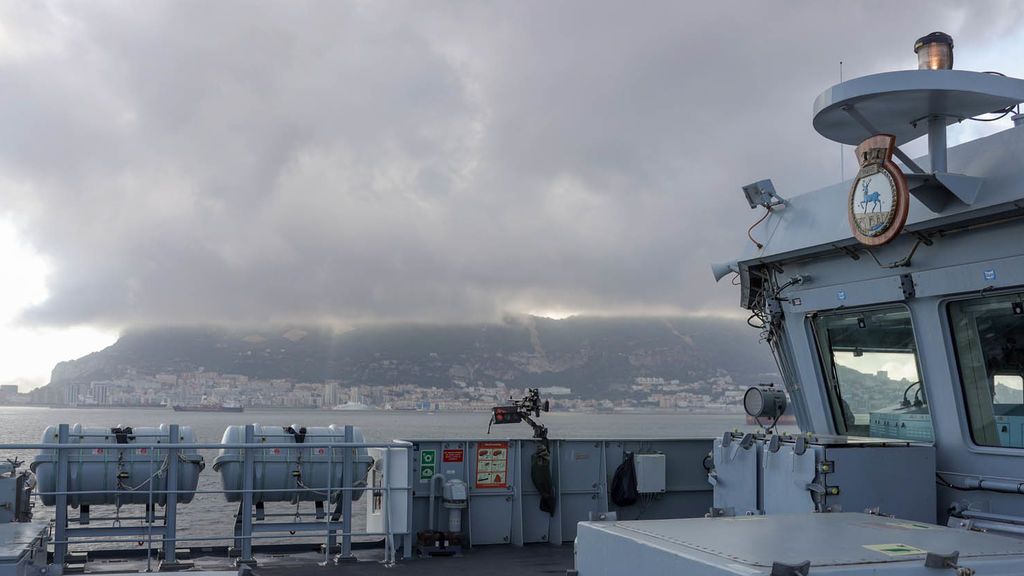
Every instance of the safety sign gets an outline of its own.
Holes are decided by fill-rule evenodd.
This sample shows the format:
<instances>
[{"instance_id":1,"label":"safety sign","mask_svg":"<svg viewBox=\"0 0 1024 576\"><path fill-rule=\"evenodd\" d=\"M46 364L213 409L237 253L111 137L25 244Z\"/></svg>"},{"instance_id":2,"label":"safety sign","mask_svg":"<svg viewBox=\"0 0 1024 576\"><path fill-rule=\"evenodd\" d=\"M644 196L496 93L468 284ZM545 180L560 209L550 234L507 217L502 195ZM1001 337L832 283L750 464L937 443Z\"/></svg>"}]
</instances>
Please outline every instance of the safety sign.
<instances>
[{"instance_id":1,"label":"safety sign","mask_svg":"<svg viewBox=\"0 0 1024 576\"><path fill-rule=\"evenodd\" d=\"M420 453L420 480L430 480L436 474L436 450L422 450Z\"/></svg>"},{"instance_id":2,"label":"safety sign","mask_svg":"<svg viewBox=\"0 0 1024 576\"><path fill-rule=\"evenodd\" d=\"M477 444L476 457L476 488L506 488L508 484L507 478L508 468L508 442L482 442Z\"/></svg>"}]
</instances>

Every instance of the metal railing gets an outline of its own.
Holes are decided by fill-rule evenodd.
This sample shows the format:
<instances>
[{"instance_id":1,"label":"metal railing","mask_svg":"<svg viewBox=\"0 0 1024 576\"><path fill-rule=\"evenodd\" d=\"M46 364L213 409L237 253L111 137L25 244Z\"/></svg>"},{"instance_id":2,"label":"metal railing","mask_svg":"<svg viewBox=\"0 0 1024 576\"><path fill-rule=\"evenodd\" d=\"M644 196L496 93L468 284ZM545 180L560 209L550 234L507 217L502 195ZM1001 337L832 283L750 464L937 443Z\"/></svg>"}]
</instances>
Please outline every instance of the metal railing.
<instances>
[{"instance_id":1,"label":"metal railing","mask_svg":"<svg viewBox=\"0 0 1024 576\"><path fill-rule=\"evenodd\" d=\"M53 496L53 563L64 564L72 543L91 544L109 543L126 544L134 540L147 546L147 568L151 568L155 543L165 569L177 564L176 547L183 542L199 545L231 539L239 564L255 564L253 541L291 538L296 532L323 536L324 561L339 560L352 559L352 537L383 537L386 563L394 563L398 555L396 536L400 537L403 557L411 557L412 544L413 444L400 441L378 443L354 442L354 427L345 425L342 442L308 436L301 442L264 441L271 435L263 434L257 443L254 425L244 426L244 443L180 443L180 425L169 424L166 434L132 434L130 443L71 442L96 437L91 434L74 435L67 424L58 425L57 443L0 445L0 450L34 450L55 455L55 489L48 491L37 485L36 497ZM241 458L241 500L229 535L182 537L178 535L179 499L181 495L238 493L238 489L192 489L178 485L184 450L237 450ZM69 481L72 463L82 463L83 451L106 450L120 457L126 450L149 455L148 461L134 458L133 463L147 463L154 472L136 487L125 487L119 474L113 490L70 490ZM327 464L327 485L309 486L293 471L294 487L255 488L259 454L275 449L298 458L288 464ZM294 493L297 507L303 495L316 494L314 520L302 521L297 512L292 521L264 521L284 514L265 514L259 493ZM384 532L357 531L353 526L353 496L358 490L382 497ZM112 517L92 518L84 510L76 517L71 517L69 496L114 495L116 515ZM376 480L367 487L365 478L355 479L354 463L359 449L380 449L384 456L371 463L366 475ZM141 491L146 495L144 516L120 517L120 496L137 498ZM404 526L393 525L393 491L403 495L398 505L406 507ZM395 450L405 462L405 470L395 473L388 468ZM120 520L143 520L139 526L122 526ZM111 526L86 526L92 522L112 520ZM303 454L313 455L315 450L321 461L303 460ZM156 506L164 499L164 513L158 516ZM340 478L335 476L335 465L341 464ZM77 452L79 460L71 460Z\"/></svg>"}]
</instances>

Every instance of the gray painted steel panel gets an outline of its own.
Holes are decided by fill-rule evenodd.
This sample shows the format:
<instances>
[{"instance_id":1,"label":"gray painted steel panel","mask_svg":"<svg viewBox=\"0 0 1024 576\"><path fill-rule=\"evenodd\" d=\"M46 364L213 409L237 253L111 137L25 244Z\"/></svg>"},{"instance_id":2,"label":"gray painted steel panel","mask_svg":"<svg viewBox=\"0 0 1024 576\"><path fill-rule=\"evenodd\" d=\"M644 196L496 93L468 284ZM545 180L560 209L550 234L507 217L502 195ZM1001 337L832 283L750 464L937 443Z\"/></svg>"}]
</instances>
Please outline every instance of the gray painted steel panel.
<instances>
[{"instance_id":1,"label":"gray painted steel panel","mask_svg":"<svg viewBox=\"0 0 1024 576\"><path fill-rule=\"evenodd\" d=\"M766 514L783 514L810 513L815 511L815 505L809 486L813 485L817 474L816 465L823 457L821 447L811 447L801 454L795 452L792 445L783 445L778 452L770 452L766 446L762 446L763 468L761 472L763 487L763 506Z\"/></svg>"},{"instance_id":2,"label":"gray painted steel panel","mask_svg":"<svg viewBox=\"0 0 1024 576\"><path fill-rule=\"evenodd\" d=\"M905 441L852 437L828 436L800 439L807 441L801 452L793 437L780 437L776 451L770 450L771 442L761 436L747 449L741 448L737 438L724 448L722 438L715 441L715 469L710 479L714 485L714 507L736 516L762 511L767 515L821 512L856 512L878 508L882 513L923 522L936 522L935 453L933 446L911 444Z\"/></svg>"},{"instance_id":3,"label":"gray painted steel panel","mask_svg":"<svg viewBox=\"0 0 1024 576\"><path fill-rule=\"evenodd\" d=\"M25 576L41 574L46 569L47 559L45 541L48 530L46 523L6 523L0 524L0 576Z\"/></svg>"},{"instance_id":4,"label":"gray painted steel panel","mask_svg":"<svg viewBox=\"0 0 1024 576\"><path fill-rule=\"evenodd\" d=\"M879 508L881 513L906 519L928 522L936 522L935 452L932 446L913 445L909 446L863 447L825 446L823 458L834 463L833 469L828 476L828 486L840 489L839 495L831 495L826 492L825 505L839 511L858 512L870 508Z\"/></svg>"},{"instance_id":5,"label":"gray painted steel panel","mask_svg":"<svg viewBox=\"0 0 1024 576\"><path fill-rule=\"evenodd\" d=\"M784 310L796 313L808 313L814 311L859 306L884 302L895 302L904 300L905 296L899 274L881 278L817 287L812 287L802 290L786 291L789 301L783 302Z\"/></svg>"},{"instance_id":6,"label":"gray painted steel panel","mask_svg":"<svg viewBox=\"0 0 1024 576\"><path fill-rule=\"evenodd\" d=\"M719 438L714 441L713 456L714 472L709 475L709 480L714 487L713 506L731 515L741 515L759 512L759 480L760 446L752 443L744 449L739 439L732 439L727 446L723 446L723 440Z\"/></svg>"},{"instance_id":7,"label":"gray painted steel panel","mask_svg":"<svg viewBox=\"0 0 1024 576\"><path fill-rule=\"evenodd\" d=\"M980 575L1018 575L1024 567L1024 540L858 513L843 513L689 519L661 521L581 523L576 550L579 576L600 576L616 574L674 574L705 575L766 574L774 562L798 563L811 561L811 574L937 574L936 570L923 567L924 554L912 550L941 552L960 551L960 565L978 569ZM911 553L892 556L894 544ZM889 549L889 553L867 547L877 546Z\"/></svg>"},{"instance_id":8,"label":"gray painted steel panel","mask_svg":"<svg viewBox=\"0 0 1024 576\"><path fill-rule=\"evenodd\" d=\"M47 529L47 524L36 522L28 523L8 523L0 524L0 563L15 561L28 551L30 547L40 539Z\"/></svg>"},{"instance_id":9,"label":"gray painted steel panel","mask_svg":"<svg viewBox=\"0 0 1024 576\"><path fill-rule=\"evenodd\" d=\"M949 295L966 292L972 292L1024 285L1024 255L1008 258L978 262L923 271L914 273L913 277L917 295L921 297Z\"/></svg>"}]
</instances>

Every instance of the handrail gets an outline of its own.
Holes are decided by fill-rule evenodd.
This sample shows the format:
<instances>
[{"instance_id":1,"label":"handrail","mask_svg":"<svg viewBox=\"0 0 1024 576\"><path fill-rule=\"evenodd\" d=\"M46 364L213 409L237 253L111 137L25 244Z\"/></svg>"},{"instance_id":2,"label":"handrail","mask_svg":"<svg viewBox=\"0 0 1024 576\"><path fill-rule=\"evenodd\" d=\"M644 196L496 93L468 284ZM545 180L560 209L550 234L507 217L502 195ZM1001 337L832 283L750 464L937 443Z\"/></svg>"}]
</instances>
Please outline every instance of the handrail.
<instances>
[{"instance_id":1,"label":"handrail","mask_svg":"<svg viewBox=\"0 0 1024 576\"><path fill-rule=\"evenodd\" d=\"M323 447L346 448L408 448L403 442L385 442L367 443L345 442L305 441L301 443L273 443L269 442L237 443L146 443L134 442L126 444L98 443L72 443L0 444L0 448L15 450L51 450L59 447L66 450L81 449L125 449L148 448L164 450L169 449L204 449L209 450L227 448L285 448L294 449Z\"/></svg>"},{"instance_id":2,"label":"handrail","mask_svg":"<svg viewBox=\"0 0 1024 576\"><path fill-rule=\"evenodd\" d=\"M412 522L410 513L406 525L397 527L386 521L384 532L357 531L353 526L352 502L355 491L412 493L413 445L407 442L354 442L354 428L346 425L342 434L306 438L303 443L255 440L254 425L245 425L245 442L217 443L185 443L180 440L180 426L171 424L164 434L133 434L130 443L94 442L72 442L95 434L73 434L67 424L60 424L56 436L58 442L0 444L0 450L38 451L36 461L53 467L54 479L52 491L37 485L34 497L53 497L54 517L51 521L54 563L64 563L71 543L89 544L147 542L147 569L155 546L162 543L164 562L176 563L175 548L178 542L208 543L231 540L240 554L239 563L254 564L252 541L295 537L296 532L324 538L325 562L341 543L338 559L351 557L352 537L383 537L392 550L395 533L411 538ZM178 496L199 494L242 494L237 514L233 514L227 532L181 536L177 535ZM201 462L187 459L200 450L236 450L243 486L236 488L223 485L220 489L179 487L178 467ZM257 466L267 462L259 451L280 448L297 459L273 458L270 462L290 465L327 467L325 476L312 480L308 486L296 475L293 488L286 478L278 489L254 486ZM107 475L115 473L105 468L115 464L117 471L124 472L123 464L147 467L146 479L133 488L123 486L119 475L112 490L73 489L68 483L74 469L91 462L104 466ZM394 449L404 451L408 478L391 479L384 464L379 487L367 485L368 476L356 478L354 464L373 462L355 449L377 449L383 451L385 463ZM303 520L297 504L295 514L265 513L256 497L262 493L305 494L316 503L315 511L303 512L308 520ZM112 507L118 512L90 519L84 505L77 518L70 517L71 497L87 497L91 495L111 495L115 503L90 505ZM145 514L120 517L121 498L131 498L146 509ZM88 450L104 450L103 457L79 458ZM384 503L385 516L390 520L391 498ZM131 460L122 460L124 451L136 452ZM263 521L291 516L293 521ZM159 501L163 501L163 514L156 514ZM141 524L121 525L121 521L141 521ZM260 438L291 435L259 434ZM109 484L113 478L106 476L102 481ZM104 526L88 526L101 521Z\"/></svg>"}]
</instances>

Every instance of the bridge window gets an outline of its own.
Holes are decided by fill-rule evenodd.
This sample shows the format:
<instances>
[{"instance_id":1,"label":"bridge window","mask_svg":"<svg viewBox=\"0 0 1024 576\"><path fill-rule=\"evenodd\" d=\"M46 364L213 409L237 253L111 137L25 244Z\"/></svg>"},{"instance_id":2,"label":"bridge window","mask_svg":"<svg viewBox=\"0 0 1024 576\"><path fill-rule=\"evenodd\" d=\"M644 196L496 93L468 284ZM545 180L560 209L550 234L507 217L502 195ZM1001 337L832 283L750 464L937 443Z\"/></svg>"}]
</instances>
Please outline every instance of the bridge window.
<instances>
[{"instance_id":1,"label":"bridge window","mask_svg":"<svg viewBox=\"0 0 1024 576\"><path fill-rule=\"evenodd\" d=\"M813 318L813 327L827 383L828 393L836 429L839 434L933 441L932 428L925 391L920 379L916 347L909 310L902 306L858 311L847 311L818 315Z\"/></svg>"},{"instance_id":2,"label":"bridge window","mask_svg":"<svg viewBox=\"0 0 1024 576\"><path fill-rule=\"evenodd\" d=\"M1024 448L1024 294L1002 295L950 303L949 314L972 438L977 445Z\"/></svg>"}]
</instances>

